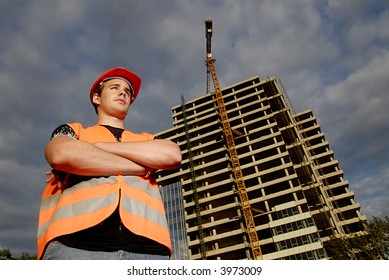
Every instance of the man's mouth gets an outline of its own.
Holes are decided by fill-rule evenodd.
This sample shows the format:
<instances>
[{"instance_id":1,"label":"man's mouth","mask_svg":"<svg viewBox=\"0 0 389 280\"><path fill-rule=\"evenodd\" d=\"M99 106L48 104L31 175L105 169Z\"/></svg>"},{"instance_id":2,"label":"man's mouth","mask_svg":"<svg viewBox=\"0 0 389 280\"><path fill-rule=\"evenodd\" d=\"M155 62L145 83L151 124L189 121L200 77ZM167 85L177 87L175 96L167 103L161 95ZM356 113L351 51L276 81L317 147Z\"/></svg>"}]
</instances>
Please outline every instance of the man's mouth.
<instances>
[{"instance_id":1,"label":"man's mouth","mask_svg":"<svg viewBox=\"0 0 389 280\"><path fill-rule=\"evenodd\" d=\"M114 101L117 101L122 104L125 105L126 105L126 101L122 99L117 99Z\"/></svg>"}]
</instances>

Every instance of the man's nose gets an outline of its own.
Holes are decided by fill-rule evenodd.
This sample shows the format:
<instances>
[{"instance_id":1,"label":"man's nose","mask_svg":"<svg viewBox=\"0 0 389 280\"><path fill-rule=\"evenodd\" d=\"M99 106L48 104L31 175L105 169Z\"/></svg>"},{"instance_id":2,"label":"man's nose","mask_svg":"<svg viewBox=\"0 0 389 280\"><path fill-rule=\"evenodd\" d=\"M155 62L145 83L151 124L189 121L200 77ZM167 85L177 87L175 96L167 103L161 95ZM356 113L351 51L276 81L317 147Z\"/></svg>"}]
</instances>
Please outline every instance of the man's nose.
<instances>
[{"instance_id":1,"label":"man's nose","mask_svg":"<svg viewBox=\"0 0 389 280\"><path fill-rule=\"evenodd\" d=\"M124 88L120 87L119 90L119 96L124 96L126 99L126 97L130 97L130 95L126 88Z\"/></svg>"}]
</instances>

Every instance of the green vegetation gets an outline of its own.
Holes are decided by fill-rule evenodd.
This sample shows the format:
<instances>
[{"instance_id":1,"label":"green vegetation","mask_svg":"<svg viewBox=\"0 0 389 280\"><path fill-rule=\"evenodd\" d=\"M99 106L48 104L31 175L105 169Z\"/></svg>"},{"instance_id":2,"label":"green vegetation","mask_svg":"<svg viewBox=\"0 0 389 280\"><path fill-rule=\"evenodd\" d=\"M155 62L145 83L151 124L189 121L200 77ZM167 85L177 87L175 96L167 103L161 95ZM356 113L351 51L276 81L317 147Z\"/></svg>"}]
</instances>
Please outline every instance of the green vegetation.
<instances>
[{"instance_id":1,"label":"green vegetation","mask_svg":"<svg viewBox=\"0 0 389 280\"><path fill-rule=\"evenodd\" d=\"M331 240L325 243L325 248L328 255L332 260L389 260L389 217L387 216L383 219L374 217L371 221L366 222L365 226L366 234L363 235L359 234L354 234L347 238L340 238L332 237Z\"/></svg>"},{"instance_id":2,"label":"green vegetation","mask_svg":"<svg viewBox=\"0 0 389 280\"><path fill-rule=\"evenodd\" d=\"M13 257L11 252L10 249L0 249L0 260L36 260L37 258L37 256L35 255L30 255L29 253L23 252L21 256L19 258L15 258Z\"/></svg>"}]
</instances>

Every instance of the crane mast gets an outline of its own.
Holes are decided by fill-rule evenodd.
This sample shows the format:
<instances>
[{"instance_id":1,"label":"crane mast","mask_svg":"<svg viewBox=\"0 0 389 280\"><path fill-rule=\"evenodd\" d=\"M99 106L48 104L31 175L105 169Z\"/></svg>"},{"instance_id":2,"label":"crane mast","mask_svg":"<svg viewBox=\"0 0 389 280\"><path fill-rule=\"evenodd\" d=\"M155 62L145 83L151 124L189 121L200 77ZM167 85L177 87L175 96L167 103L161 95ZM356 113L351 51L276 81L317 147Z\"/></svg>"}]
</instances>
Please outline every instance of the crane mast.
<instances>
[{"instance_id":1,"label":"crane mast","mask_svg":"<svg viewBox=\"0 0 389 280\"><path fill-rule=\"evenodd\" d=\"M257 260L262 259L262 252L260 247L259 240L255 226L254 219L247 192L245 185L242 171L240 165L234 141L233 132L231 128L227 113L222 94L217 73L216 74L215 60L212 56L211 51L212 23L212 20L205 20L206 44L206 52L207 78L211 76L223 127L223 131L225 136L232 164L232 166L239 195L243 214L253 256L253 259ZM207 80L207 89L208 91L208 82Z\"/></svg>"},{"instance_id":2,"label":"crane mast","mask_svg":"<svg viewBox=\"0 0 389 280\"><path fill-rule=\"evenodd\" d=\"M206 57L208 57L208 54L211 54L211 46L212 28L212 22L211 20L207 20L205 21L206 29ZM207 71L206 84L206 94L209 94L210 92L210 72L208 60L206 58L206 67Z\"/></svg>"}]
</instances>

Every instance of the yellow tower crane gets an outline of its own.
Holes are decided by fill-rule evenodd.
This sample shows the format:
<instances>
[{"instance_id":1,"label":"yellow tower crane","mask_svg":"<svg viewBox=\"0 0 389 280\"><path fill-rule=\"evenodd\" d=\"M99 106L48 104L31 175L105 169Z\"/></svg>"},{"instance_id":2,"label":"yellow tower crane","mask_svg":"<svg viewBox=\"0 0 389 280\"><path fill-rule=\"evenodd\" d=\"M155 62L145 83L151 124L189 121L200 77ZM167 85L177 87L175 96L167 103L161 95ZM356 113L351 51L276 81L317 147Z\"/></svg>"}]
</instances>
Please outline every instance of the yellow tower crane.
<instances>
[{"instance_id":1,"label":"yellow tower crane","mask_svg":"<svg viewBox=\"0 0 389 280\"><path fill-rule=\"evenodd\" d=\"M230 125L221 90L218 77L216 72L215 61L212 56L211 51L212 21L213 20L205 20L206 44L206 58L207 72L211 75L220 115L222 120L223 130L227 143L228 149L232 162L232 166L239 195L243 214L254 260L258 260L262 259L262 253L254 221L254 219L247 192L234 141L233 132Z\"/></svg>"}]
</instances>

